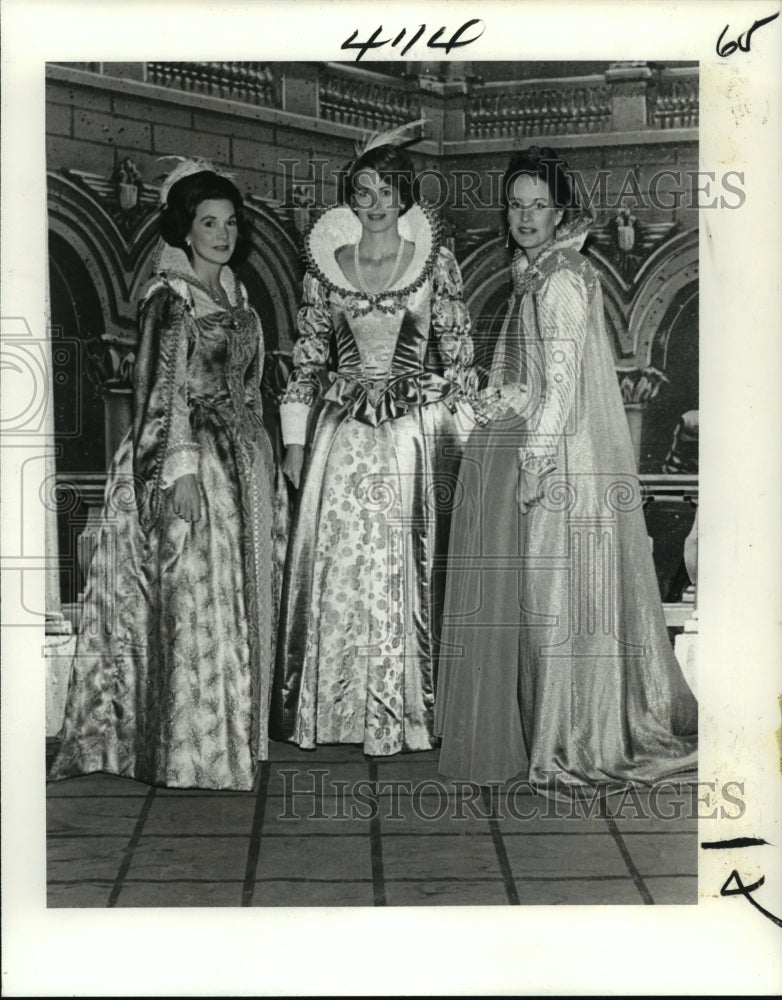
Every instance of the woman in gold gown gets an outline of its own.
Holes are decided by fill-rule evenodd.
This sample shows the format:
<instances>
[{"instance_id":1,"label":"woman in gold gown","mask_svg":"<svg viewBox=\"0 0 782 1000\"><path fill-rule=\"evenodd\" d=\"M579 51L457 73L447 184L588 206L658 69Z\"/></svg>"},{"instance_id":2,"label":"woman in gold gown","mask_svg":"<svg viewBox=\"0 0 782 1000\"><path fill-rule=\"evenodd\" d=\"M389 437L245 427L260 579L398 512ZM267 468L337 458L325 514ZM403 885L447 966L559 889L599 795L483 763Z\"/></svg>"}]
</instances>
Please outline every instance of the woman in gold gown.
<instances>
[{"instance_id":1,"label":"woman in gold gown","mask_svg":"<svg viewBox=\"0 0 782 1000\"><path fill-rule=\"evenodd\" d=\"M49 775L55 779L102 770L169 787L252 789L258 760L267 758L267 727L275 632L273 583L274 461L262 420L260 385L265 350L260 322L241 283L229 267L244 227L241 196L231 181L198 162L184 161L163 186L162 238L154 257L154 274L139 302L140 337L134 373L133 426L119 447L108 474L100 534L86 586L81 628L73 663L60 748Z\"/></svg>"}]
</instances>

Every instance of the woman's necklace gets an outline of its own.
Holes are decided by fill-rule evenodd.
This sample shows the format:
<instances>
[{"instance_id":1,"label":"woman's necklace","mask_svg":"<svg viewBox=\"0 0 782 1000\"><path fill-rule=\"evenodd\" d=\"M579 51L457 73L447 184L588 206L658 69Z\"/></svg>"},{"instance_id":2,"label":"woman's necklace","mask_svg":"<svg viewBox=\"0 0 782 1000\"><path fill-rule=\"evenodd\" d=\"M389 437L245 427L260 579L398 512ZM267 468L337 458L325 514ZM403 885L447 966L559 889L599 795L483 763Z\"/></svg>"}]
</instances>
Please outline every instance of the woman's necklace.
<instances>
[{"instance_id":1,"label":"woman's necklace","mask_svg":"<svg viewBox=\"0 0 782 1000\"><path fill-rule=\"evenodd\" d=\"M230 311L230 303L226 293L222 285L218 285L216 289L201 279L196 276L199 284L210 297L226 311Z\"/></svg>"},{"instance_id":2,"label":"woman's necklace","mask_svg":"<svg viewBox=\"0 0 782 1000\"><path fill-rule=\"evenodd\" d=\"M354 244L354 267L360 286L367 295L380 294L393 285L393 282L396 277L402 258L404 246L404 240L400 237L398 249L394 266L385 284L376 292L372 292L365 283L360 267L359 258L359 243Z\"/></svg>"}]
</instances>

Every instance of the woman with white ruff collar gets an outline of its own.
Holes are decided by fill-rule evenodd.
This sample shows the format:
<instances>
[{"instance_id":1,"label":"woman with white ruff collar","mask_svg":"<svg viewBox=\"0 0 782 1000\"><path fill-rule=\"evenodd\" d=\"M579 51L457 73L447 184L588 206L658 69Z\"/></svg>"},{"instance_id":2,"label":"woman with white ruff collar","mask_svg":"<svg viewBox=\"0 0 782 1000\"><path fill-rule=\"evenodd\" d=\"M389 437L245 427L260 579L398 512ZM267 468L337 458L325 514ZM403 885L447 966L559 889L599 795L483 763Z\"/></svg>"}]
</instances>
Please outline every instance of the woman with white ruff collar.
<instances>
[{"instance_id":1,"label":"woman with white ruff collar","mask_svg":"<svg viewBox=\"0 0 782 1000\"><path fill-rule=\"evenodd\" d=\"M441 245L439 222L431 209L414 199L413 167L395 135L372 140L347 171L342 204L325 211L305 237L307 268L292 377L281 407L287 475L299 489L284 579L271 734L309 748L326 743L359 744L368 755L433 749L434 695L450 512L461 449L459 403L473 391L472 344L460 273L453 255Z\"/></svg>"}]
</instances>

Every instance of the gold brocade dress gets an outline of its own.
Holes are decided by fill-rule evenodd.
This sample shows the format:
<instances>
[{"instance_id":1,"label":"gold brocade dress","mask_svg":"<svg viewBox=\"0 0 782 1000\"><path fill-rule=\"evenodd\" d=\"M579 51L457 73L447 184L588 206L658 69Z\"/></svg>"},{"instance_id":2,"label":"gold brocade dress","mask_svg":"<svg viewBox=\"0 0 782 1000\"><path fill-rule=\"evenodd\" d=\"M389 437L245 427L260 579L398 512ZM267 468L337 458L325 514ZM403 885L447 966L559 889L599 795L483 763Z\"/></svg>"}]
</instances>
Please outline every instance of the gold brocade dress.
<instances>
[{"instance_id":1,"label":"gold brocade dress","mask_svg":"<svg viewBox=\"0 0 782 1000\"><path fill-rule=\"evenodd\" d=\"M218 305L194 274L184 253L167 247L139 306L140 339L134 374L134 425L119 447L108 474L100 534L87 580L81 626L71 673L61 745L49 776L58 779L100 770L166 786L251 790L258 760L267 758L267 726L275 631L273 546L275 527L275 472L271 447L262 422L259 382L264 358L261 325L236 277L225 267L222 281L230 306ZM173 512L170 486L188 472L197 476L201 511L199 520L191 525Z\"/></svg>"},{"instance_id":2,"label":"gold brocade dress","mask_svg":"<svg viewBox=\"0 0 782 1000\"><path fill-rule=\"evenodd\" d=\"M416 244L412 264L390 292L371 297L348 285L333 256L338 247L358 241L361 226L347 207L327 211L307 236L308 265L291 381L282 404L282 417L293 411L306 421L306 457L290 539L281 604L281 623L270 729L271 735L310 748L321 743L360 743L367 754L382 755L433 748L434 690L449 522L461 448L459 401L472 386L472 345L458 267L451 253L440 245L435 216L418 205L400 218L400 232Z\"/></svg>"}]
</instances>

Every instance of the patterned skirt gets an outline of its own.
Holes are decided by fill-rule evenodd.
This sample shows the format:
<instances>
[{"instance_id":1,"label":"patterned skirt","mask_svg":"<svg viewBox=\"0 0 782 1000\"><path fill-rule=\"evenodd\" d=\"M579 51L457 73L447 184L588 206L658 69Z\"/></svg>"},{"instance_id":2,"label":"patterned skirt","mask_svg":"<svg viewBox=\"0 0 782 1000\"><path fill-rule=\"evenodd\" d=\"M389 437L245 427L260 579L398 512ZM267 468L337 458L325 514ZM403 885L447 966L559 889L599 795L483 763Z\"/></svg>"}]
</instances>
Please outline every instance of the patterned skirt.
<instances>
[{"instance_id":1,"label":"patterned skirt","mask_svg":"<svg viewBox=\"0 0 782 1000\"><path fill-rule=\"evenodd\" d=\"M72 668L60 749L49 775L55 779L101 770L168 787L252 789L256 761L267 756L268 703L273 657L273 461L268 440L261 434L254 443L235 434L225 416L217 411L196 412L192 430L199 449L200 519L191 525L174 514L170 489L164 493L159 519L148 536L140 528L132 487L132 444L129 434L119 447L108 476L101 527L86 586L81 627Z\"/></svg>"},{"instance_id":2,"label":"patterned skirt","mask_svg":"<svg viewBox=\"0 0 782 1000\"><path fill-rule=\"evenodd\" d=\"M317 414L293 525L282 595L281 624L270 734L308 748L324 743L359 743L367 754L380 755L433 748L434 694L449 520L461 448L452 414L443 402L412 409L403 416L373 426L346 416L337 405L326 403Z\"/></svg>"}]
</instances>

